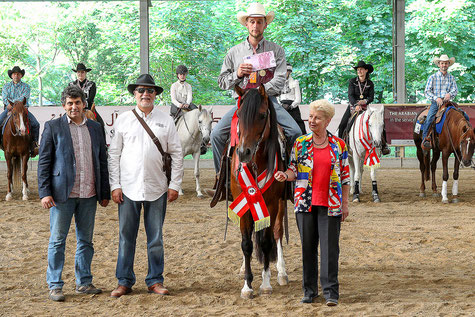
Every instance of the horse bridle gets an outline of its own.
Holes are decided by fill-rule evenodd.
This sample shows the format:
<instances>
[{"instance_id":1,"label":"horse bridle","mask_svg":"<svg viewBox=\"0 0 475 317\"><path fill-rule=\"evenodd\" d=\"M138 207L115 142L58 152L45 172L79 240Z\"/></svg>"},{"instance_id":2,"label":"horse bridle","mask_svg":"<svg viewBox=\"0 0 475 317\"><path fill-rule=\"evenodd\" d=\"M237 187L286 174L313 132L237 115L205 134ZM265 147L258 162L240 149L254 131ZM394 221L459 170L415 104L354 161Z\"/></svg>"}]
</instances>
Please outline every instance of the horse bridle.
<instances>
[{"instance_id":1,"label":"horse bridle","mask_svg":"<svg viewBox=\"0 0 475 317\"><path fill-rule=\"evenodd\" d=\"M16 125L14 118L18 115L22 115L22 113L15 113L13 108L11 111L12 112L11 114L12 118L11 119L13 123L13 125L15 129L15 134L12 130L11 132L11 135L16 137L18 136L22 136L20 130L21 132L20 128ZM26 120L25 125L28 125L28 116L27 118L27 122ZM29 132L27 129L27 134L29 134Z\"/></svg>"}]
</instances>

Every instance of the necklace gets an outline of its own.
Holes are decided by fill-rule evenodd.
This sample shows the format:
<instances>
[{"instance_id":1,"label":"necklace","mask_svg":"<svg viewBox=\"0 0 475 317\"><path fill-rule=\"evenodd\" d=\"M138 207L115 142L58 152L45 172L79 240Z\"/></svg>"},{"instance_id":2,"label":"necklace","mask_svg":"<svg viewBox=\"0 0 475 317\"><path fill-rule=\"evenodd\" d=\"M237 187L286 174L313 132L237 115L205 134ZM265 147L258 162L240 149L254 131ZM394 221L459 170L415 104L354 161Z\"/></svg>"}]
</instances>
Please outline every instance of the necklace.
<instances>
[{"instance_id":1,"label":"necklace","mask_svg":"<svg viewBox=\"0 0 475 317\"><path fill-rule=\"evenodd\" d=\"M360 93L360 99L363 99L364 98L363 93L367 86L367 82L365 79L364 86L362 89L360 82L360 81L358 77L357 81Z\"/></svg>"},{"instance_id":2,"label":"necklace","mask_svg":"<svg viewBox=\"0 0 475 317\"><path fill-rule=\"evenodd\" d=\"M327 141L327 137L325 137L322 143L316 143L314 139L313 142L316 147L317 146L321 146L322 145Z\"/></svg>"}]
</instances>

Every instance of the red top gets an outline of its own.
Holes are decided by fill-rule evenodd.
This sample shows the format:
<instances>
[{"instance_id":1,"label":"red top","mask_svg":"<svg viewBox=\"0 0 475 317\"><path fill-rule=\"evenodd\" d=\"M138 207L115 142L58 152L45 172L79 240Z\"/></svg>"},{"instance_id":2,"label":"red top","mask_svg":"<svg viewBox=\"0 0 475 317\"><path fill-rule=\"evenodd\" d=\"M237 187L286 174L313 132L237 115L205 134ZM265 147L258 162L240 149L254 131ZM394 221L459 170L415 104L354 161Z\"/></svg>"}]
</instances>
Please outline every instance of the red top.
<instances>
[{"instance_id":1,"label":"red top","mask_svg":"<svg viewBox=\"0 0 475 317\"><path fill-rule=\"evenodd\" d=\"M325 148L316 148L314 145L313 152L313 166L312 175L313 179L312 188L312 206L324 206L328 207L329 195L329 189L331 170L331 156L330 152L331 148L328 144Z\"/></svg>"}]
</instances>

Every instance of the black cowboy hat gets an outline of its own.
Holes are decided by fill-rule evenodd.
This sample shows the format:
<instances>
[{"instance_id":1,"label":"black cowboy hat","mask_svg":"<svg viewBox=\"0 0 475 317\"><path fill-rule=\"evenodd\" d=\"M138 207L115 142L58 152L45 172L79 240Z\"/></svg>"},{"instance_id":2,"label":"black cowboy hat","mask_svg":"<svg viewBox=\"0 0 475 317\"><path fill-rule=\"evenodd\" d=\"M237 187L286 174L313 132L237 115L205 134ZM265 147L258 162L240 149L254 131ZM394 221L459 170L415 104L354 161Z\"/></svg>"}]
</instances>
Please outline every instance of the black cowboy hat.
<instances>
[{"instance_id":1,"label":"black cowboy hat","mask_svg":"<svg viewBox=\"0 0 475 317\"><path fill-rule=\"evenodd\" d=\"M363 61L361 61L363 60L359 61L357 65L353 67L356 70L361 67L366 69L368 70L368 74L371 74L374 70L373 66L371 64L367 64Z\"/></svg>"},{"instance_id":2,"label":"black cowboy hat","mask_svg":"<svg viewBox=\"0 0 475 317\"><path fill-rule=\"evenodd\" d=\"M163 92L163 88L156 85L155 84L154 80L151 75L147 74L141 74L138 78L135 84L129 84L127 88L129 92L129 93L134 94L134 90L139 86L144 86L151 87L155 88L157 95L161 94Z\"/></svg>"},{"instance_id":3,"label":"black cowboy hat","mask_svg":"<svg viewBox=\"0 0 475 317\"><path fill-rule=\"evenodd\" d=\"M88 72L92 70L90 68L86 68L86 66L82 63L78 63L76 69L72 69L72 71L76 72L79 71L83 71Z\"/></svg>"},{"instance_id":4,"label":"black cowboy hat","mask_svg":"<svg viewBox=\"0 0 475 317\"><path fill-rule=\"evenodd\" d=\"M21 73L23 77L25 74L25 70L20 69L20 67L19 66L15 66L10 70L8 70L8 75L11 79L12 78L12 74L15 73Z\"/></svg>"}]
</instances>

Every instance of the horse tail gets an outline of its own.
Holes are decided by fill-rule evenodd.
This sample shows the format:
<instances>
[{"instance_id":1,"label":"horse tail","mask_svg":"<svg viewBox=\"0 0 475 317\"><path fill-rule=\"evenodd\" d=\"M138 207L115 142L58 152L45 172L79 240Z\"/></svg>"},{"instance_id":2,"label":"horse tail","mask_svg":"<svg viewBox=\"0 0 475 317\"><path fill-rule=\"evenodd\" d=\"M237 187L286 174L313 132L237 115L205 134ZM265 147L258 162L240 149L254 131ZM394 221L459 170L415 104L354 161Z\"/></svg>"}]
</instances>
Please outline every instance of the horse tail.
<instances>
[{"instance_id":1,"label":"horse tail","mask_svg":"<svg viewBox=\"0 0 475 317\"><path fill-rule=\"evenodd\" d=\"M12 159L13 175L13 189L20 188L22 187L20 185L22 181L21 174L21 157L14 156Z\"/></svg>"},{"instance_id":2,"label":"horse tail","mask_svg":"<svg viewBox=\"0 0 475 317\"><path fill-rule=\"evenodd\" d=\"M274 262L277 257L277 246L276 241L272 232L272 228L270 227L263 230L257 231L259 232L254 232L255 236L255 248L256 252L255 253L259 263L264 263L264 250L270 250L269 255L269 262Z\"/></svg>"}]
</instances>

